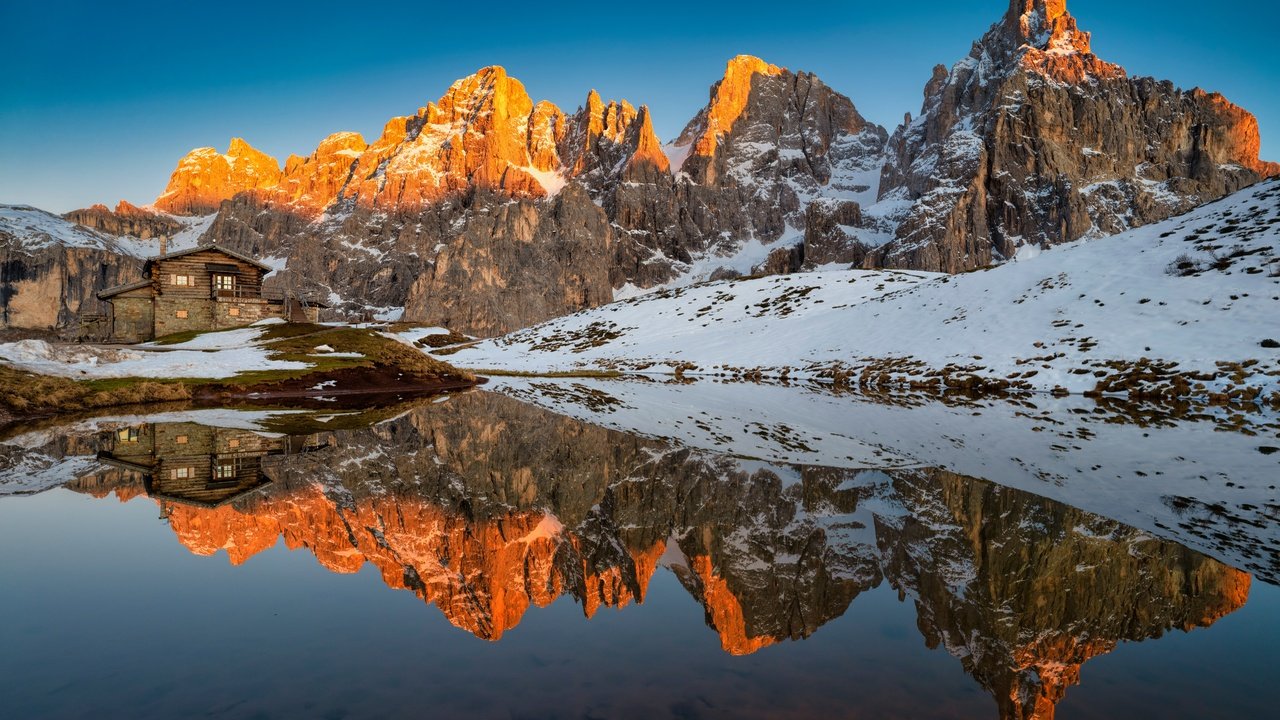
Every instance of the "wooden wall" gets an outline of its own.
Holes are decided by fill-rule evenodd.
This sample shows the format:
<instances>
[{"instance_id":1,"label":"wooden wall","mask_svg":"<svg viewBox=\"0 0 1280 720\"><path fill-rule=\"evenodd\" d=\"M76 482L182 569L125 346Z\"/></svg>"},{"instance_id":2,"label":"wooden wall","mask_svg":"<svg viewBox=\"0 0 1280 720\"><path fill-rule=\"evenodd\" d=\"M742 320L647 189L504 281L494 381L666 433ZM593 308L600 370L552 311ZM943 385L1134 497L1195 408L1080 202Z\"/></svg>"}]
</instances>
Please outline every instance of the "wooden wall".
<instances>
[{"instance_id":1,"label":"wooden wall","mask_svg":"<svg viewBox=\"0 0 1280 720\"><path fill-rule=\"evenodd\" d=\"M253 264L228 256L216 251L210 250L180 256L155 260L150 271L157 293L163 297L171 298L212 299L213 275L206 267L210 264L237 266L237 283L249 296L260 297L264 271ZM194 284L185 286L172 283L172 276L184 276L192 279Z\"/></svg>"}]
</instances>

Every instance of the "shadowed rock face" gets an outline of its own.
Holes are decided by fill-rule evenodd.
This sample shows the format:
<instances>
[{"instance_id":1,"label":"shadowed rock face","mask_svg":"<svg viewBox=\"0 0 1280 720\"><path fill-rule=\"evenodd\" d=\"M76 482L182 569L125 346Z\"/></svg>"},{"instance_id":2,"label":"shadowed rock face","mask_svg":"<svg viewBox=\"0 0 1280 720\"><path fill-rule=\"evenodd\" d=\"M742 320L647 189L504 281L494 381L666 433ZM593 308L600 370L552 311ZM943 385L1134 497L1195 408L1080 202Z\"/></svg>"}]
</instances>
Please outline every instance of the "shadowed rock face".
<instances>
[{"instance_id":1,"label":"shadowed rock face","mask_svg":"<svg viewBox=\"0 0 1280 720\"><path fill-rule=\"evenodd\" d=\"M322 434L319 451L265 457L261 468L274 483L215 509L165 500L160 507L181 543L199 555L224 551L238 565L282 539L289 548L308 548L325 568L349 574L372 562L391 588L409 590L436 607L455 625L481 638L497 640L529 611L569 594L587 615L641 601L659 564L671 570L703 609L726 652L746 655L782 641L806 638L846 612L859 594L885 583L914 600L926 644L947 649L995 699L1003 718L1047 718L1088 659L1110 651L1117 643L1158 637L1168 630L1202 628L1246 601L1250 576L1170 542L1052 501L978 480L935 470L856 471L814 467L773 467L687 449L582 423L496 395L474 392L418 408L376 427ZM88 475L71 486L100 497L114 486L122 499L138 493L138 479L115 475Z\"/></svg>"},{"instance_id":2,"label":"shadowed rock face","mask_svg":"<svg viewBox=\"0 0 1280 720\"><path fill-rule=\"evenodd\" d=\"M1170 82L1128 77L1121 67L1101 60L1091 51L1089 34L1080 30L1062 0L1012 0L1010 10L973 48L972 53L949 70L939 65L927 86L921 116L900 126L891 140L879 192L881 199L909 201L892 242L877 251L867 264L951 272L965 271L1013 257L1021 246L1046 246L1085 237L1109 234L1170 217L1280 172L1280 166L1259 161L1260 138L1256 118L1216 93L1178 90Z\"/></svg>"},{"instance_id":3,"label":"shadowed rock face","mask_svg":"<svg viewBox=\"0 0 1280 720\"><path fill-rule=\"evenodd\" d=\"M100 290L141 279L142 264L140 260L103 249L54 245L35 247L0 230L0 329L15 328L74 331L82 314L105 313L108 306L95 296Z\"/></svg>"},{"instance_id":4,"label":"shadowed rock face","mask_svg":"<svg viewBox=\"0 0 1280 720\"><path fill-rule=\"evenodd\" d=\"M386 213L359 208L317 224L291 210L265 211L257 197L245 193L224 203L209 232L225 246L260 257L288 257L288 271L273 281L320 292L340 308L358 314L369 309L405 308L405 318L489 337L611 301L610 265L614 239L606 216L581 188L573 184L549 200L513 199L484 190L413 213Z\"/></svg>"},{"instance_id":5,"label":"shadowed rock face","mask_svg":"<svg viewBox=\"0 0 1280 720\"><path fill-rule=\"evenodd\" d=\"M111 236L133 236L144 240L174 235L185 228L183 224L169 217L143 209L121 200L113 210L100 204L67 213L62 217L72 222L104 233Z\"/></svg>"}]
</instances>

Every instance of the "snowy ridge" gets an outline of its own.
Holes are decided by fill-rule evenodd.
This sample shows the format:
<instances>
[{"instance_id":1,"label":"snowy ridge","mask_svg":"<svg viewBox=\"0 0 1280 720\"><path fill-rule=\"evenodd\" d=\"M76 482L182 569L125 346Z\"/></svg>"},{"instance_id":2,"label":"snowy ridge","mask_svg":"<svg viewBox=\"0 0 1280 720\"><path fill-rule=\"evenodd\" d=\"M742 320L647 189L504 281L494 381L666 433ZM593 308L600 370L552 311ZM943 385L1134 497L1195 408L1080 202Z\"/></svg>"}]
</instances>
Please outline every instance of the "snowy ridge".
<instances>
[{"instance_id":1,"label":"snowy ridge","mask_svg":"<svg viewBox=\"0 0 1280 720\"><path fill-rule=\"evenodd\" d=\"M1270 180L1176 218L1098 240L1076 242L989 270L953 276L891 271L834 271L719 282L657 293L585 311L478 344L451 357L450 362L472 368L531 371L608 370L666 374L747 375L838 380L866 386L980 386L1033 391L1265 399L1280 392L1280 182Z\"/></svg>"}]
</instances>

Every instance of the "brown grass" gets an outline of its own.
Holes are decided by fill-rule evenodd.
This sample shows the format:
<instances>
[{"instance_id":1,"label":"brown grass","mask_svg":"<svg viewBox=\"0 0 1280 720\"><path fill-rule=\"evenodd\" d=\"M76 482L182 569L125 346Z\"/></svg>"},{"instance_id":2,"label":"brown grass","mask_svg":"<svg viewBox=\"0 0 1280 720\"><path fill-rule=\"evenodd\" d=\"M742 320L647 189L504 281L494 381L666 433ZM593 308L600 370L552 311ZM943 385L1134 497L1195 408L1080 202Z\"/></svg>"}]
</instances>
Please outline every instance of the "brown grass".
<instances>
[{"instance_id":1,"label":"brown grass","mask_svg":"<svg viewBox=\"0 0 1280 720\"><path fill-rule=\"evenodd\" d=\"M422 379L445 379L474 380L474 375L428 355L396 340L385 337L370 329L312 326L320 329L304 336L293 335L267 343L265 347L283 359L296 360L314 363L320 360L347 361L349 367L363 367L380 366L393 368ZM322 345L332 347L336 353L360 353L361 358L327 358L323 355L315 356L315 348ZM289 326L273 326L281 328Z\"/></svg>"},{"instance_id":2,"label":"brown grass","mask_svg":"<svg viewBox=\"0 0 1280 720\"><path fill-rule=\"evenodd\" d=\"M161 382L133 379L109 383L81 382L69 379L32 373L6 366L0 365L0 408L15 415L34 415L52 412L82 410L120 405L190 399L191 393L185 384L176 382Z\"/></svg>"}]
</instances>

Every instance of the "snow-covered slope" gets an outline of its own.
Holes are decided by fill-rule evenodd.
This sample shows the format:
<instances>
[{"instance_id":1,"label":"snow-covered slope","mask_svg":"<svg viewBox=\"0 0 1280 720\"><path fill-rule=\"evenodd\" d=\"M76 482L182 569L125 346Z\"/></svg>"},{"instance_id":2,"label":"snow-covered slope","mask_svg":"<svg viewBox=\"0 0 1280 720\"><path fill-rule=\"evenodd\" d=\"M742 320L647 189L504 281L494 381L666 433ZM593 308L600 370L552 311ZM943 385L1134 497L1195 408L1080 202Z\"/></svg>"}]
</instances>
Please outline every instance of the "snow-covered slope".
<instances>
[{"instance_id":1,"label":"snow-covered slope","mask_svg":"<svg viewBox=\"0 0 1280 720\"><path fill-rule=\"evenodd\" d=\"M536 371L615 369L640 372L810 377L870 386L958 386L1203 397L1218 393L1267 398L1280 389L1280 182L1264 182L1182 216L1107 238L1067 245L989 270L954 276L884 271L838 271L720 282L647 295L568 316L460 351L449 360L466 367Z\"/></svg>"}]
</instances>

